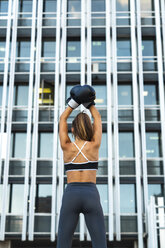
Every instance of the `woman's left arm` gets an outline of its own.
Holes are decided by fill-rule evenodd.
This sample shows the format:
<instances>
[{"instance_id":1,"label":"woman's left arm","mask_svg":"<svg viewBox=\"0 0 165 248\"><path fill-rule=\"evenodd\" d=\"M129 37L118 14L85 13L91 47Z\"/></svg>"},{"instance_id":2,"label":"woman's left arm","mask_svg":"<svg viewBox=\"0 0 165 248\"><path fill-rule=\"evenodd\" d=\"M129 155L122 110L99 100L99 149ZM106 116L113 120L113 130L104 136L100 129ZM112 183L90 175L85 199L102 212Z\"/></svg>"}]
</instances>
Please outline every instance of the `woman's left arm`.
<instances>
[{"instance_id":1,"label":"woman's left arm","mask_svg":"<svg viewBox=\"0 0 165 248\"><path fill-rule=\"evenodd\" d=\"M61 115L60 117L59 128L59 132L60 142L62 150L66 150L68 146L69 143L71 143L71 141L68 135L68 129L67 120L69 116L73 110L72 108L68 106L65 110Z\"/></svg>"}]
</instances>

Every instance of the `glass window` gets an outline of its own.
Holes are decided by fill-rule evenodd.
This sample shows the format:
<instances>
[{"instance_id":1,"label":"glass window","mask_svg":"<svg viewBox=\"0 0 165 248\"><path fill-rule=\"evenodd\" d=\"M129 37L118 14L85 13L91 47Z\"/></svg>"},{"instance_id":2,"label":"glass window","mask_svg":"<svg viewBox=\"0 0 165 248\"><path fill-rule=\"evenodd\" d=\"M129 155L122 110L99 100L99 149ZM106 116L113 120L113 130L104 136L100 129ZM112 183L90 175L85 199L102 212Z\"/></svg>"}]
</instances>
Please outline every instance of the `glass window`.
<instances>
[{"instance_id":1,"label":"glass window","mask_svg":"<svg viewBox=\"0 0 165 248\"><path fill-rule=\"evenodd\" d=\"M53 154L53 133L40 132L39 135L39 143L38 148L39 146L38 153L38 157L47 158L52 158Z\"/></svg>"},{"instance_id":2,"label":"glass window","mask_svg":"<svg viewBox=\"0 0 165 248\"><path fill-rule=\"evenodd\" d=\"M116 0L116 11L130 11L130 1L128 0L123 0L125 1L121 0Z\"/></svg>"},{"instance_id":3,"label":"glass window","mask_svg":"<svg viewBox=\"0 0 165 248\"><path fill-rule=\"evenodd\" d=\"M3 91L3 87L4 86L0 85L0 107L2 104L2 97ZM7 87L6 100L6 107L8 103L8 85Z\"/></svg>"},{"instance_id":4,"label":"glass window","mask_svg":"<svg viewBox=\"0 0 165 248\"><path fill-rule=\"evenodd\" d=\"M107 96L106 85L93 85L94 88L96 92L96 97L95 101L96 105L107 105Z\"/></svg>"},{"instance_id":5,"label":"glass window","mask_svg":"<svg viewBox=\"0 0 165 248\"><path fill-rule=\"evenodd\" d=\"M40 85L39 92L39 104L42 105L54 105L54 83L48 82L44 82L46 81L42 80ZM48 113L47 109L46 111L45 109L45 114L46 112ZM44 113L43 109L42 111L41 109L42 113Z\"/></svg>"},{"instance_id":6,"label":"glass window","mask_svg":"<svg viewBox=\"0 0 165 248\"><path fill-rule=\"evenodd\" d=\"M133 104L132 93L132 85L118 85L118 105L131 105Z\"/></svg>"},{"instance_id":7,"label":"glass window","mask_svg":"<svg viewBox=\"0 0 165 248\"><path fill-rule=\"evenodd\" d=\"M104 214L108 214L108 188L107 184L97 184L97 187L99 192L101 205L102 205L103 211Z\"/></svg>"},{"instance_id":8,"label":"glass window","mask_svg":"<svg viewBox=\"0 0 165 248\"><path fill-rule=\"evenodd\" d=\"M22 132L18 133L12 133L12 137L11 141L12 139L11 145L12 143L11 148L11 157L20 158L25 158L26 154L26 133L21 133Z\"/></svg>"},{"instance_id":9,"label":"glass window","mask_svg":"<svg viewBox=\"0 0 165 248\"><path fill-rule=\"evenodd\" d=\"M6 42L4 41L0 41L0 58L4 58L5 56L5 48Z\"/></svg>"},{"instance_id":10,"label":"glass window","mask_svg":"<svg viewBox=\"0 0 165 248\"><path fill-rule=\"evenodd\" d=\"M140 0L141 4L141 10L144 11L150 11L154 10L154 7L153 0Z\"/></svg>"},{"instance_id":11,"label":"glass window","mask_svg":"<svg viewBox=\"0 0 165 248\"><path fill-rule=\"evenodd\" d=\"M5 13L9 12L8 11L8 0L1 0L0 3L0 12Z\"/></svg>"},{"instance_id":12,"label":"glass window","mask_svg":"<svg viewBox=\"0 0 165 248\"><path fill-rule=\"evenodd\" d=\"M68 4L67 7L67 11L70 12L80 12L81 10L81 0L68 0L67 3Z\"/></svg>"},{"instance_id":13,"label":"glass window","mask_svg":"<svg viewBox=\"0 0 165 248\"><path fill-rule=\"evenodd\" d=\"M131 42L130 40L126 40L122 39L124 40L117 40L117 56L131 56Z\"/></svg>"},{"instance_id":14,"label":"glass window","mask_svg":"<svg viewBox=\"0 0 165 248\"><path fill-rule=\"evenodd\" d=\"M153 84L151 85L145 84L144 87L144 93L143 91L144 97L144 104L147 105L155 105L159 104L158 95L158 88L157 84Z\"/></svg>"},{"instance_id":15,"label":"glass window","mask_svg":"<svg viewBox=\"0 0 165 248\"><path fill-rule=\"evenodd\" d=\"M134 157L134 141L133 132L119 132L119 154L120 158L123 158Z\"/></svg>"},{"instance_id":16,"label":"glass window","mask_svg":"<svg viewBox=\"0 0 165 248\"><path fill-rule=\"evenodd\" d=\"M30 57L30 41L17 41L16 53L16 57Z\"/></svg>"},{"instance_id":17,"label":"glass window","mask_svg":"<svg viewBox=\"0 0 165 248\"><path fill-rule=\"evenodd\" d=\"M161 147L161 133L159 132L146 132L146 149L147 157L160 157L162 156Z\"/></svg>"},{"instance_id":18,"label":"glass window","mask_svg":"<svg viewBox=\"0 0 165 248\"><path fill-rule=\"evenodd\" d=\"M135 185L133 184L121 184L120 187L120 209L121 213L136 213L136 209L135 192Z\"/></svg>"},{"instance_id":19,"label":"glass window","mask_svg":"<svg viewBox=\"0 0 165 248\"><path fill-rule=\"evenodd\" d=\"M19 12L32 12L32 0L20 0L19 3Z\"/></svg>"},{"instance_id":20,"label":"glass window","mask_svg":"<svg viewBox=\"0 0 165 248\"><path fill-rule=\"evenodd\" d=\"M50 213L51 211L51 199L52 189L52 185L50 184L37 184L36 191L36 201L35 212L42 213Z\"/></svg>"},{"instance_id":21,"label":"glass window","mask_svg":"<svg viewBox=\"0 0 165 248\"><path fill-rule=\"evenodd\" d=\"M108 156L107 152L108 154L107 147L107 133L102 133L102 138L101 145L99 151L99 158L107 158Z\"/></svg>"},{"instance_id":22,"label":"glass window","mask_svg":"<svg viewBox=\"0 0 165 248\"><path fill-rule=\"evenodd\" d=\"M14 104L18 106L27 106L28 104L28 86L24 85L18 85L14 87L14 90L15 100Z\"/></svg>"},{"instance_id":23,"label":"glass window","mask_svg":"<svg viewBox=\"0 0 165 248\"><path fill-rule=\"evenodd\" d=\"M148 184L148 198L150 201L150 197L153 196L159 196L157 197L162 196L163 196L163 188L161 184Z\"/></svg>"},{"instance_id":24,"label":"glass window","mask_svg":"<svg viewBox=\"0 0 165 248\"><path fill-rule=\"evenodd\" d=\"M155 40L142 40L142 55L145 56L156 56L156 53Z\"/></svg>"},{"instance_id":25,"label":"glass window","mask_svg":"<svg viewBox=\"0 0 165 248\"><path fill-rule=\"evenodd\" d=\"M67 57L78 57L82 56L80 54L80 41L68 41L67 44Z\"/></svg>"},{"instance_id":26,"label":"glass window","mask_svg":"<svg viewBox=\"0 0 165 248\"><path fill-rule=\"evenodd\" d=\"M44 4L43 11L46 12L56 12L57 10L57 1L55 0L44 0Z\"/></svg>"},{"instance_id":27,"label":"glass window","mask_svg":"<svg viewBox=\"0 0 165 248\"><path fill-rule=\"evenodd\" d=\"M92 0L92 12L104 12L105 10L105 0Z\"/></svg>"},{"instance_id":28,"label":"glass window","mask_svg":"<svg viewBox=\"0 0 165 248\"><path fill-rule=\"evenodd\" d=\"M104 41L92 41L92 56L95 57L105 57L106 55L106 42Z\"/></svg>"},{"instance_id":29,"label":"glass window","mask_svg":"<svg viewBox=\"0 0 165 248\"><path fill-rule=\"evenodd\" d=\"M51 40L47 41L45 39L42 43L42 57L55 57L56 55L56 42L54 41L49 41Z\"/></svg>"},{"instance_id":30,"label":"glass window","mask_svg":"<svg viewBox=\"0 0 165 248\"><path fill-rule=\"evenodd\" d=\"M14 214L23 214L23 205L24 189L24 184L10 184L10 191L9 189L10 193L9 202L8 212Z\"/></svg>"}]
</instances>

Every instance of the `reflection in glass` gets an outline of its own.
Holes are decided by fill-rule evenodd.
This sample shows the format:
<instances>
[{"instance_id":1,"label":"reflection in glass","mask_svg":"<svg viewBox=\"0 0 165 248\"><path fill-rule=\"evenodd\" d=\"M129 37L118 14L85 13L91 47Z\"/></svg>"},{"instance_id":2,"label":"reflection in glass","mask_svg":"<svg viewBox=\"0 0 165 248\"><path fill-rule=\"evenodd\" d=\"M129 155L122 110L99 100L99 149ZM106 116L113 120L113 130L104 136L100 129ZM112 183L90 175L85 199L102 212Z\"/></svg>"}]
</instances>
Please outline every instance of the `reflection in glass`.
<instances>
[{"instance_id":1,"label":"reflection in glass","mask_svg":"<svg viewBox=\"0 0 165 248\"><path fill-rule=\"evenodd\" d=\"M98 192L99 190L100 200L103 210L103 213L106 214L108 213L108 185L106 184L97 184Z\"/></svg>"},{"instance_id":2,"label":"reflection in glass","mask_svg":"<svg viewBox=\"0 0 165 248\"><path fill-rule=\"evenodd\" d=\"M92 56L95 57L105 57L106 55L106 42L104 41L92 41Z\"/></svg>"},{"instance_id":3,"label":"reflection in glass","mask_svg":"<svg viewBox=\"0 0 165 248\"><path fill-rule=\"evenodd\" d=\"M36 191L36 199L35 212L38 213L50 213L51 211L51 201L52 185L50 184L37 184Z\"/></svg>"},{"instance_id":4,"label":"reflection in glass","mask_svg":"<svg viewBox=\"0 0 165 248\"><path fill-rule=\"evenodd\" d=\"M91 10L92 8L92 12L104 12L105 10L105 0L92 0L91 4L92 2Z\"/></svg>"},{"instance_id":5,"label":"reflection in glass","mask_svg":"<svg viewBox=\"0 0 165 248\"><path fill-rule=\"evenodd\" d=\"M5 56L5 50L6 42L4 41L0 41L0 58L4 58Z\"/></svg>"},{"instance_id":6,"label":"reflection in glass","mask_svg":"<svg viewBox=\"0 0 165 248\"><path fill-rule=\"evenodd\" d=\"M134 141L133 132L119 132L119 154L120 158L123 158L134 157Z\"/></svg>"},{"instance_id":7,"label":"reflection in glass","mask_svg":"<svg viewBox=\"0 0 165 248\"><path fill-rule=\"evenodd\" d=\"M55 0L44 0L44 1L43 5L44 3L43 8L43 12L56 12L57 10L57 1Z\"/></svg>"},{"instance_id":8,"label":"reflection in glass","mask_svg":"<svg viewBox=\"0 0 165 248\"><path fill-rule=\"evenodd\" d=\"M39 104L42 105L54 105L54 82L53 84L49 82L47 82L43 80L42 80L40 85L39 92ZM48 110L45 111L48 113Z\"/></svg>"},{"instance_id":9,"label":"reflection in glass","mask_svg":"<svg viewBox=\"0 0 165 248\"><path fill-rule=\"evenodd\" d=\"M28 86L26 85L16 85L14 88L14 105L21 106L27 106L28 104Z\"/></svg>"},{"instance_id":10,"label":"reflection in glass","mask_svg":"<svg viewBox=\"0 0 165 248\"><path fill-rule=\"evenodd\" d=\"M22 132L12 133L11 140L11 157L20 158L25 158L26 154L26 133Z\"/></svg>"},{"instance_id":11,"label":"reflection in glass","mask_svg":"<svg viewBox=\"0 0 165 248\"><path fill-rule=\"evenodd\" d=\"M107 158L108 156L107 141L107 133L102 133L102 137L101 144L99 151L99 158Z\"/></svg>"},{"instance_id":12,"label":"reflection in glass","mask_svg":"<svg viewBox=\"0 0 165 248\"><path fill-rule=\"evenodd\" d=\"M144 97L144 104L147 105L155 105L159 104L158 95L158 85L156 84L145 84L144 87L144 93L143 91Z\"/></svg>"},{"instance_id":13,"label":"reflection in glass","mask_svg":"<svg viewBox=\"0 0 165 248\"><path fill-rule=\"evenodd\" d=\"M96 105L100 106L101 105L107 105L107 96L106 85L94 85L92 87L95 89L96 93L96 97L95 101Z\"/></svg>"},{"instance_id":14,"label":"reflection in glass","mask_svg":"<svg viewBox=\"0 0 165 248\"><path fill-rule=\"evenodd\" d=\"M23 205L24 189L24 184L10 184L10 188L9 192L10 196L9 199L8 212L14 214L23 214Z\"/></svg>"},{"instance_id":15,"label":"reflection in glass","mask_svg":"<svg viewBox=\"0 0 165 248\"><path fill-rule=\"evenodd\" d=\"M131 56L131 41L129 40L124 39L120 40L117 40L117 56Z\"/></svg>"},{"instance_id":16,"label":"reflection in glass","mask_svg":"<svg viewBox=\"0 0 165 248\"><path fill-rule=\"evenodd\" d=\"M116 0L116 11L130 11L130 0L123 0L125 1L121 0Z\"/></svg>"},{"instance_id":17,"label":"reflection in glass","mask_svg":"<svg viewBox=\"0 0 165 248\"><path fill-rule=\"evenodd\" d=\"M120 209L121 213L136 213L136 209L135 194L135 185L133 184L120 184Z\"/></svg>"},{"instance_id":18,"label":"reflection in glass","mask_svg":"<svg viewBox=\"0 0 165 248\"><path fill-rule=\"evenodd\" d=\"M118 105L131 105L133 104L132 93L132 85L118 85Z\"/></svg>"},{"instance_id":19,"label":"reflection in glass","mask_svg":"<svg viewBox=\"0 0 165 248\"><path fill-rule=\"evenodd\" d=\"M2 104L2 97L3 91L3 87L4 86L0 85L0 107ZM6 99L6 107L8 103L8 86L7 86Z\"/></svg>"},{"instance_id":20,"label":"reflection in glass","mask_svg":"<svg viewBox=\"0 0 165 248\"><path fill-rule=\"evenodd\" d=\"M38 153L38 157L45 158L52 158L53 154L53 133L40 132L39 135Z\"/></svg>"},{"instance_id":21,"label":"reflection in glass","mask_svg":"<svg viewBox=\"0 0 165 248\"><path fill-rule=\"evenodd\" d=\"M67 3L67 11L70 12L80 12L81 10L81 0L68 0Z\"/></svg>"},{"instance_id":22,"label":"reflection in glass","mask_svg":"<svg viewBox=\"0 0 165 248\"><path fill-rule=\"evenodd\" d=\"M42 43L42 57L55 57L56 55L56 41L54 40L43 40Z\"/></svg>"},{"instance_id":23,"label":"reflection in glass","mask_svg":"<svg viewBox=\"0 0 165 248\"><path fill-rule=\"evenodd\" d=\"M155 41L154 39L146 40L143 39L142 42L142 55L145 56L156 56L156 52Z\"/></svg>"},{"instance_id":24,"label":"reflection in glass","mask_svg":"<svg viewBox=\"0 0 165 248\"><path fill-rule=\"evenodd\" d=\"M140 0L141 4L141 10L144 11L153 11L154 9L154 7L153 0L147 0L143 1L145 0Z\"/></svg>"},{"instance_id":25,"label":"reflection in glass","mask_svg":"<svg viewBox=\"0 0 165 248\"><path fill-rule=\"evenodd\" d=\"M0 3L0 13L7 13L8 11L8 0L1 0Z\"/></svg>"},{"instance_id":26,"label":"reflection in glass","mask_svg":"<svg viewBox=\"0 0 165 248\"><path fill-rule=\"evenodd\" d=\"M153 196L159 196L157 197L163 196L163 185L159 184L148 184L148 200L150 200L150 197Z\"/></svg>"},{"instance_id":27,"label":"reflection in glass","mask_svg":"<svg viewBox=\"0 0 165 248\"><path fill-rule=\"evenodd\" d=\"M19 40L18 42L17 40L16 53L16 57L30 57L30 41L23 41Z\"/></svg>"},{"instance_id":28,"label":"reflection in glass","mask_svg":"<svg viewBox=\"0 0 165 248\"><path fill-rule=\"evenodd\" d=\"M80 41L67 41L67 57L80 57L80 50L81 52L80 45Z\"/></svg>"},{"instance_id":29,"label":"reflection in glass","mask_svg":"<svg viewBox=\"0 0 165 248\"><path fill-rule=\"evenodd\" d=\"M147 157L160 157L162 156L161 141L161 133L159 132L146 132L146 153Z\"/></svg>"}]
</instances>

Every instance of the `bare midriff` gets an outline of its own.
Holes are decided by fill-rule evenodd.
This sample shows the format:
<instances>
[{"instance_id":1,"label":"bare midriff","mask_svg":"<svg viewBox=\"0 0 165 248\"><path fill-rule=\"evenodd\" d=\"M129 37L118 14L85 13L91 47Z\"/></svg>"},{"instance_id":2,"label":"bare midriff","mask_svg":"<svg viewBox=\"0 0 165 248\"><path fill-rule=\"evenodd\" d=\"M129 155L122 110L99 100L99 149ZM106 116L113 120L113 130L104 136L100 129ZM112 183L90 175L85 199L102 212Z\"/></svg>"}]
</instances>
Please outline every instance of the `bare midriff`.
<instances>
[{"instance_id":1,"label":"bare midriff","mask_svg":"<svg viewBox=\"0 0 165 248\"><path fill-rule=\"evenodd\" d=\"M67 176L67 183L76 182L91 182L96 183L96 172L98 171L94 170L87 170L81 171L81 170L79 171L68 171L66 172Z\"/></svg>"}]
</instances>

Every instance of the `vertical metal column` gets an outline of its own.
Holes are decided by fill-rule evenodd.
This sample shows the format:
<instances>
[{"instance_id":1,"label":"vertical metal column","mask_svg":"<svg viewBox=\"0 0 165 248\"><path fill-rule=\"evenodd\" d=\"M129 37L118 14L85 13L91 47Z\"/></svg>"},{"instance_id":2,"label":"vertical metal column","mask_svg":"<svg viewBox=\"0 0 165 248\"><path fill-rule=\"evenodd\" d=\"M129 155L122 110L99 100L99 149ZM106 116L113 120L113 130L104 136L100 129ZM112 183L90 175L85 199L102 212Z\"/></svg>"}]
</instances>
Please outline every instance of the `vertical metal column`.
<instances>
[{"instance_id":1,"label":"vertical metal column","mask_svg":"<svg viewBox=\"0 0 165 248\"><path fill-rule=\"evenodd\" d=\"M112 57L111 56L111 52L110 47L111 49L110 32L110 13L111 15L110 8L110 1L106 0L106 76L107 96L107 123L108 151L108 164L107 162L108 170L108 199L109 205L108 203L109 209L109 214L108 218L109 228L109 239L110 241L114 240L113 233L114 233L114 229L113 204L113 170L112 165L113 167L112 154L112 121L111 117L112 115L111 106L112 102L111 97L112 93L111 92L111 61Z\"/></svg>"},{"instance_id":2,"label":"vertical metal column","mask_svg":"<svg viewBox=\"0 0 165 248\"><path fill-rule=\"evenodd\" d=\"M161 3L161 12L162 26L162 33L163 37L162 44L163 42L162 46L163 44L164 59L164 71L165 69L165 1L163 0L161 0L160 5Z\"/></svg>"},{"instance_id":3,"label":"vertical metal column","mask_svg":"<svg viewBox=\"0 0 165 248\"><path fill-rule=\"evenodd\" d=\"M12 0L9 0L8 3L8 7L7 28L6 39L5 56L5 65L4 70L3 85L2 102L1 120L1 125L0 142L0 184L1 182L2 164L2 148L3 136L5 128L5 119L6 105L7 89L8 77L9 59L9 52L10 44L11 26L11 14Z\"/></svg>"},{"instance_id":4,"label":"vertical metal column","mask_svg":"<svg viewBox=\"0 0 165 248\"><path fill-rule=\"evenodd\" d=\"M37 18L38 16L37 25L37 32L36 53L36 57L35 76L36 74L35 81L34 104L33 117L33 130L32 151L31 172L31 180L30 195L29 216L29 224L28 228L29 236L29 240L33 240L34 238L34 222L35 214L34 216L35 205L36 185L36 166L37 162L38 138L38 122L39 100L38 102L39 96L40 76L40 70L41 52L41 48L42 28L42 20L43 4L43 0L38 0L38 13Z\"/></svg>"},{"instance_id":5,"label":"vertical metal column","mask_svg":"<svg viewBox=\"0 0 165 248\"><path fill-rule=\"evenodd\" d=\"M157 57L158 61L157 62L158 71L159 89L160 107L161 126L161 137L162 147L162 151L164 174L164 190L165 188L165 104L164 97L165 99L164 89L163 70L163 64L162 49L162 45L160 29L160 12L159 1L155 0L154 1L155 10L156 24L156 43Z\"/></svg>"},{"instance_id":6,"label":"vertical metal column","mask_svg":"<svg viewBox=\"0 0 165 248\"><path fill-rule=\"evenodd\" d=\"M137 210L137 214L138 238L138 247L143 248L143 233L142 214L142 206L141 185L141 180L140 182L141 174L140 151L140 145L139 122L139 118L138 99L138 95L137 74L137 46L136 42L135 25L136 25L135 20L135 1L130 1L131 22L131 37L132 57L132 77L133 95L134 115L134 141L135 153L136 173L136 188Z\"/></svg>"},{"instance_id":7,"label":"vertical metal column","mask_svg":"<svg viewBox=\"0 0 165 248\"><path fill-rule=\"evenodd\" d=\"M5 225L6 219L7 199L7 192L8 180L9 164L11 136L12 116L13 95L14 87L14 82L15 62L16 49L17 31L17 25L18 5L18 0L14 0L13 5L13 22L12 41L11 50L10 69L9 88L8 104L7 123L7 140L6 153L6 157L4 165L4 177L2 193L2 210L0 232L0 240L4 240L5 236Z\"/></svg>"},{"instance_id":8,"label":"vertical metal column","mask_svg":"<svg viewBox=\"0 0 165 248\"><path fill-rule=\"evenodd\" d=\"M114 156L115 176L115 211L116 231L116 238L117 240L121 240L121 232L120 213L120 188L119 169L119 143L118 136L119 132L118 123L118 93L117 86L118 82L117 77L117 52L116 45L117 41L116 24L116 1L112 0L111 2L112 10L112 43L111 41L112 46L112 50L113 66L112 65L113 73L113 86L114 106L113 104L114 110L113 109L114 118Z\"/></svg>"},{"instance_id":9,"label":"vertical metal column","mask_svg":"<svg viewBox=\"0 0 165 248\"><path fill-rule=\"evenodd\" d=\"M58 110L59 90L59 82L60 58L60 25L61 5L61 0L57 0L57 11L56 30L56 56L55 73L55 77L54 98L55 96L54 102L55 100L54 109L54 124L53 143L53 159L52 178L52 197L51 210L52 208L51 217L51 241L54 241L55 239L56 230L55 226L56 220L56 201L57 197L56 193L57 181L57 170L56 172L58 159L57 155L58 137Z\"/></svg>"},{"instance_id":10,"label":"vertical metal column","mask_svg":"<svg viewBox=\"0 0 165 248\"><path fill-rule=\"evenodd\" d=\"M165 246L165 218L164 203L164 198L162 197L158 197L158 218L159 228L158 226L159 231L160 243L160 248L164 248Z\"/></svg>"},{"instance_id":11,"label":"vertical metal column","mask_svg":"<svg viewBox=\"0 0 165 248\"><path fill-rule=\"evenodd\" d=\"M24 189L24 198L23 217L22 236L22 240L26 240L27 217L28 202L29 184L29 177L30 157L31 142L31 138L32 114L32 103L33 91L33 87L34 63L35 43L35 38L36 24L35 26L36 18L36 0L33 0L32 18L31 37L31 42L30 61L30 68L29 83L28 102L28 111L27 130L26 149L26 159L25 170Z\"/></svg>"}]
</instances>

